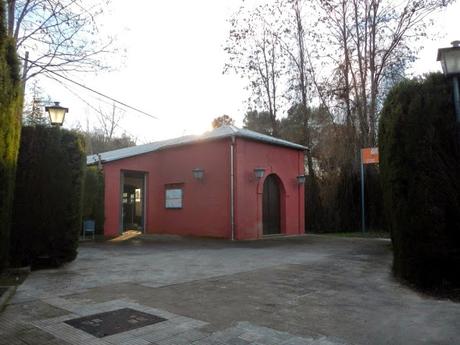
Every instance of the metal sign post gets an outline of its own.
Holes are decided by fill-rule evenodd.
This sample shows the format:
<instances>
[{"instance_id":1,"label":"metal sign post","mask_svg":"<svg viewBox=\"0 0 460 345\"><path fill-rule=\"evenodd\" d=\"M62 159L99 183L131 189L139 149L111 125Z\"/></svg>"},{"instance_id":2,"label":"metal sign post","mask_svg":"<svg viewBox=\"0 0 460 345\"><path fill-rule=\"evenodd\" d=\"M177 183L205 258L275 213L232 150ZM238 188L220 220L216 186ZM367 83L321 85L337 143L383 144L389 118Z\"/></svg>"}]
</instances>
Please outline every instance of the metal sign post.
<instances>
[{"instance_id":1,"label":"metal sign post","mask_svg":"<svg viewBox=\"0 0 460 345\"><path fill-rule=\"evenodd\" d=\"M361 156L361 162L360 166L361 172L361 214L362 228L362 232L365 233L365 227L366 229L365 222L365 195L364 190L365 186L364 181L364 166L362 158L362 154Z\"/></svg>"},{"instance_id":2,"label":"metal sign post","mask_svg":"<svg viewBox=\"0 0 460 345\"><path fill-rule=\"evenodd\" d=\"M364 164L374 164L379 163L379 153L378 148L374 147L375 148L365 148L361 149L360 161L361 175L361 212L362 232L364 233L366 232L365 217L365 184L364 180L365 176L364 171Z\"/></svg>"}]
</instances>

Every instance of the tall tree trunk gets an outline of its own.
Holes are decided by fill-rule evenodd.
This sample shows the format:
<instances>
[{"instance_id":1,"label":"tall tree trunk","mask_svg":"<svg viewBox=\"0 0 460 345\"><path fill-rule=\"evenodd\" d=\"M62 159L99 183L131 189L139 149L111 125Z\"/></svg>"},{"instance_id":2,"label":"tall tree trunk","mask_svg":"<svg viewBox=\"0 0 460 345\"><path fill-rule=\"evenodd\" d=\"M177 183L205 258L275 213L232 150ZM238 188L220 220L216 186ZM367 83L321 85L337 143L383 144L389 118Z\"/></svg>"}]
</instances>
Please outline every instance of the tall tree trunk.
<instances>
[{"instance_id":1,"label":"tall tree trunk","mask_svg":"<svg viewBox=\"0 0 460 345\"><path fill-rule=\"evenodd\" d=\"M14 26L15 14L16 0L8 0L8 21L7 26L8 36L13 37L14 35Z\"/></svg>"},{"instance_id":2,"label":"tall tree trunk","mask_svg":"<svg viewBox=\"0 0 460 345\"><path fill-rule=\"evenodd\" d=\"M296 0L294 4L295 17L296 21L296 32L298 56L298 73L301 102L301 108L304 120L304 128L305 142L308 149L306 152L306 158L308 178L306 186L308 189L306 193L306 213L306 229L313 231L321 231L320 227L322 223L322 208L319 188L313 161L313 157L311 149L312 143L310 123L310 114L308 104L308 95L307 90L308 86L307 79L306 61L305 34L302 22L302 15L298 0Z\"/></svg>"},{"instance_id":3,"label":"tall tree trunk","mask_svg":"<svg viewBox=\"0 0 460 345\"><path fill-rule=\"evenodd\" d=\"M343 41L344 59L344 68L343 73L345 88L343 95L345 99L346 115L346 122L347 126L353 126L354 122L352 118L350 94L351 92L349 71L350 69L350 54L348 46L348 30L346 22L346 17L347 13L346 8L347 0L342 0L342 25L341 32Z\"/></svg>"},{"instance_id":4,"label":"tall tree trunk","mask_svg":"<svg viewBox=\"0 0 460 345\"><path fill-rule=\"evenodd\" d=\"M299 59L298 67L299 69L299 80L301 96L302 111L304 116L305 122L305 126L306 144L309 149L311 148L310 119L310 115L308 111L308 103L306 79L305 60L305 52L304 41L305 37L302 22L301 11L299 5L299 1L297 0L295 3L295 9L297 36L297 40ZM315 173L313 165L313 160L312 155L310 150L307 150L306 154L307 160L308 173L311 178L315 180Z\"/></svg>"}]
</instances>

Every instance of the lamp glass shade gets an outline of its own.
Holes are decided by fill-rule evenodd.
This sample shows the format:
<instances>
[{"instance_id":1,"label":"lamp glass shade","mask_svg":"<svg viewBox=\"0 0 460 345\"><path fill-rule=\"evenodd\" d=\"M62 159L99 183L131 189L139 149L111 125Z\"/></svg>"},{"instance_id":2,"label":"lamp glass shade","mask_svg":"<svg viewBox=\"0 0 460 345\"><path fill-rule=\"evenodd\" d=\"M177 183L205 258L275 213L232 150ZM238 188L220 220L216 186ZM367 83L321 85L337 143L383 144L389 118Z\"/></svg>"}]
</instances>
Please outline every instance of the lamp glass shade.
<instances>
[{"instance_id":1,"label":"lamp glass shade","mask_svg":"<svg viewBox=\"0 0 460 345\"><path fill-rule=\"evenodd\" d=\"M192 170L194 178L198 180L199 180L203 179L204 175L204 169L200 168L196 168Z\"/></svg>"},{"instance_id":2,"label":"lamp glass shade","mask_svg":"<svg viewBox=\"0 0 460 345\"><path fill-rule=\"evenodd\" d=\"M254 171L255 177L258 179L262 178L264 176L265 170L264 168L255 168Z\"/></svg>"},{"instance_id":3,"label":"lamp glass shade","mask_svg":"<svg viewBox=\"0 0 460 345\"><path fill-rule=\"evenodd\" d=\"M441 62L442 70L443 68L443 73L447 75L460 74L460 47L453 47L451 48L447 48L439 49L438 54L438 58L437 60Z\"/></svg>"},{"instance_id":4,"label":"lamp glass shade","mask_svg":"<svg viewBox=\"0 0 460 345\"><path fill-rule=\"evenodd\" d=\"M54 106L49 106L45 107L45 111L48 112L50 119L51 124L54 125L62 126L62 125L64 121L65 115L68 111L68 108L62 107L59 104L59 102L55 102Z\"/></svg>"},{"instance_id":5,"label":"lamp glass shade","mask_svg":"<svg viewBox=\"0 0 460 345\"><path fill-rule=\"evenodd\" d=\"M298 183L300 184L304 184L306 180L306 176L304 175L299 175L298 177L297 175L297 179L296 177Z\"/></svg>"}]
</instances>

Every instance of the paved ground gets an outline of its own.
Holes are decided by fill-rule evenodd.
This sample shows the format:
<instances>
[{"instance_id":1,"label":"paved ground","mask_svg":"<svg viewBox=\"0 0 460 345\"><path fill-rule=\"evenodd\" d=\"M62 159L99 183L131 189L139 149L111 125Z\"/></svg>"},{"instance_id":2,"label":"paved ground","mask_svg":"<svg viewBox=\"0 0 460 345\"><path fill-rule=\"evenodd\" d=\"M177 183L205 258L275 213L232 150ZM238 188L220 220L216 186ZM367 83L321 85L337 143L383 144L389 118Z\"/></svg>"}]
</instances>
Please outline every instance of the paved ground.
<instances>
[{"instance_id":1,"label":"paved ground","mask_svg":"<svg viewBox=\"0 0 460 345\"><path fill-rule=\"evenodd\" d=\"M270 344L274 345L403 344L460 344L460 304L419 295L393 280L390 273L391 256L389 242L384 240L344 239L319 236L307 236L302 238L276 239L253 242L236 242L158 237L137 239L121 243L84 244L76 261L61 268L33 272L19 288L11 303L0 316L0 344L104 345L111 344L143 345L154 344ZM64 321L122 308L130 308L163 317L166 321L99 339L69 325Z\"/></svg>"}]
</instances>

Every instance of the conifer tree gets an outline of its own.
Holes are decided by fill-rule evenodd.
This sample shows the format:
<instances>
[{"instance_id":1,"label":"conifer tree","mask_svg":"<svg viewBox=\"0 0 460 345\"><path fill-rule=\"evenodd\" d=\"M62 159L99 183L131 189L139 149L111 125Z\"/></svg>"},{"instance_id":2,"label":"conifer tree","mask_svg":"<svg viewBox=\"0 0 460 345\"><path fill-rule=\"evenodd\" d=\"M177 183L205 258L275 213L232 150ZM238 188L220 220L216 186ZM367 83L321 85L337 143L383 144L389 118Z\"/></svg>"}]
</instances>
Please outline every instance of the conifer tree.
<instances>
[{"instance_id":1,"label":"conifer tree","mask_svg":"<svg viewBox=\"0 0 460 345\"><path fill-rule=\"evenodd\" d=\"M456 131L451 82L440 74L431 74L419 79L404 81L394 87L390 92L385 102L381 116L379 136L380 166L387 226L391 232L393 247L393 269L395 275L423 288L431 288L453 286L460 287L460 183L459 179L460 163L460 150L456 143Z\"/></svg>"},{"instance_id":2,"label":"conifer tree","mask_svg":"<svg viewBox=\"0 0 460 345\"><path fill-rule=\"evenodd\" d=\"M8 260L8 248L13 194L16 165L19 143L21 125L20 116L22 101L19 73L19 66L16 54L15 45L12 39L7 36L5 17L5 0L0 0L0 269L6 265Z\"/></svg>"}]
</instances>

